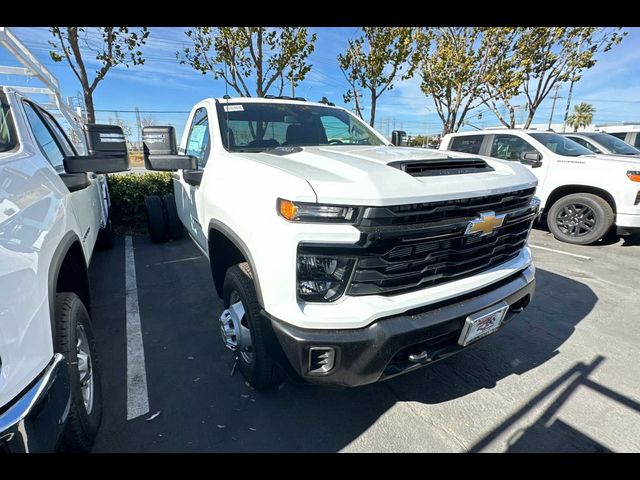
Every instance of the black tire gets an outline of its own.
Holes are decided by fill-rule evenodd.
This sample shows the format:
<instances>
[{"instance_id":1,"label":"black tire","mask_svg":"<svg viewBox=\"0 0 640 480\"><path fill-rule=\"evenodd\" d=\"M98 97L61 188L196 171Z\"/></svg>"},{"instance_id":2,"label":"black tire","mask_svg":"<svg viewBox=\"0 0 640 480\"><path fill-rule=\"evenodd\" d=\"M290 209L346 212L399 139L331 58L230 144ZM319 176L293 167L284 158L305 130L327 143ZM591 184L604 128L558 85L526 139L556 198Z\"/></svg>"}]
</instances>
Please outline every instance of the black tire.
<instances>
[{"instance_id":1,"label":"black tire","mask_svg":"<svg viewBox=\"0 0 640 480\"><path fill-rule=\"evenodd\" d=\"M71 389L71 405L60 446L62 451L77 452L87 452L91 450L102 419L102 397L98 361L89 315L80 298L74 293L65 292L56 294L55 305L55 351L64 355L69 367L69 382ZM78 368L79 368L77 344L78 336L77 325L81 325L86 336L91 358L90 369L93 379L93 398L89 412L83 400Z\"/></svg>"},{"instance_id":2,"label":"black tire","mask_svg":"<svg viewBox=\"0 0 640 480\"><path fill-rule=\"evenodd\" d=\"M112 228L111 219L109 219L107 224L104 228L100 229L98 235L96 243L96 248L100 250L108 250L113 248L115 243L115 235Z\"/></svg>"},{"instance_id":3,"label":"black tire","mask_svg":"<svg viewBox=\"0 0 640 480\"><path fill-rule=\"evenodd\" d=\"M161 243L168 240L168 233L162 200L158 195L150 195L145 198L145 203L147 214L147 225L150 238L153 243Z\"/></svg>"},{"instance_id":4,"label":"black tire","mask_svg":"<svg viewBox=\"0 0 640 480\"><path fill-rule=\"evenodd\" d=\"M242 355L236 355L238 368L252 387L257 390L267 390L278 386L282 381L282 372L274 360L270 345L268 327L260 316L260 306L258 302L251 269L247 262L232 266L228 269L225 276L223 291L223 300L225 310L230 306L230 298L233 291L237 291L245 309L245 313L250 331L254 357L252 363L247 363Z\"/></svg>"},{"instance_id":5,"label":"black tire","mask_svg":"<svg viewBox=\"0 0 640 480\"><path fill-rule=\"evenodd\" d=\"M568 243L586 245L596 242L607 234L613 225L615 216L611 206L603 197L588 193L574 193L558 199L550 208L547 217L547 226L556 239ZM584 226L577 229L573 232L562 224L567 212L576 211L570 206L575 206L579 209L585 206L589 215L583 219L579 220L582 224L590 227L590 231L585 231Z\"/></svg>"},{"instance_id":6,"label":"black tire","mask_svg":"<svg viewBox=\"0 0 640 480\"><path fill-rule=\"evenodd\" d=\"M174 240L180 240L183 236L183 225L179 217L176 206L175 198L173 194L165 194L162 199L165 209L166 221L169 237Z\"/></svg>"}]
</instances>

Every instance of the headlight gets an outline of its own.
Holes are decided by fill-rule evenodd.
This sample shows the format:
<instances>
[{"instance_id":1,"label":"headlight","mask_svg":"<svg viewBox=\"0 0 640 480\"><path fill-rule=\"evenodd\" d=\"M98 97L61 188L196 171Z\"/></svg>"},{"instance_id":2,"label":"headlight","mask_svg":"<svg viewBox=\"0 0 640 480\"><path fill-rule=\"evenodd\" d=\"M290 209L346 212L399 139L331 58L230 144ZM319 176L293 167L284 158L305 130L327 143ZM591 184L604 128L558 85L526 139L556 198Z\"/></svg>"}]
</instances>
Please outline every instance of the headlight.
<instances>
[{"instance_id":1,"label":"headlight","mask_svg":"<svg viewBox=\"0 0 640 480\"><path fill-rule=\"evenodd\" d=\"M640 182L640 171L628 171L627 174L628 178L632 181L636 182Z\"/></svg>"},{"instance_id":2,"label":"headlight","mask_svg":"<svg viewBox=\"0 0 640 480\"><path fill-rule=\"evenodd\" d=\"M323 222L352 223L357 217L358 213L358 209L350 206L326 205L302 202L295 202L279 198L277 199L277 210L280 215L287 220L293 222Z\"/></svg>"},{"instance_id":3,"label":"headlight","mask_svg":"<svg viewBox=\"0 0 640 480\"><path fill-rule=\"evenodd\" d=\"M328 256L320 255L298 254L297 261L297 295L302 300L312 302L330 302L336 300L343 294L349 280L355 262L353 258L338 256Z\"/></svg>"}]
</instances>

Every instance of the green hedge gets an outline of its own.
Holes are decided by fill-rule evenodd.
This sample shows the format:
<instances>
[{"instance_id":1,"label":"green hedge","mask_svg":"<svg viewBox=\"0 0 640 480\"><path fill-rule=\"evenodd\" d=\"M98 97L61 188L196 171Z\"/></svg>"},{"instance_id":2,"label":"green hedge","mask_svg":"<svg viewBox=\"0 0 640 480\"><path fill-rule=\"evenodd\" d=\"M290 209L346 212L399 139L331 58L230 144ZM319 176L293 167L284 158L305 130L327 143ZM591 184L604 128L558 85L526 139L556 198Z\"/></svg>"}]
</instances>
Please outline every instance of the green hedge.
<instances>
[{"instance_id":1,"label":"green hedge","mask_svg":"<svg viewBox=\"0 0 640 480\"><path fill-rule=\"evenodd\" d=\"M146 233L146 214L144 200L146 196L155 194L160 196L173 192L171 173L167 172L152 172L143 174L134 173L113 175L107 175L111 204L110 212L113 228L118 233Z\"/></svg>"}]
</instances>

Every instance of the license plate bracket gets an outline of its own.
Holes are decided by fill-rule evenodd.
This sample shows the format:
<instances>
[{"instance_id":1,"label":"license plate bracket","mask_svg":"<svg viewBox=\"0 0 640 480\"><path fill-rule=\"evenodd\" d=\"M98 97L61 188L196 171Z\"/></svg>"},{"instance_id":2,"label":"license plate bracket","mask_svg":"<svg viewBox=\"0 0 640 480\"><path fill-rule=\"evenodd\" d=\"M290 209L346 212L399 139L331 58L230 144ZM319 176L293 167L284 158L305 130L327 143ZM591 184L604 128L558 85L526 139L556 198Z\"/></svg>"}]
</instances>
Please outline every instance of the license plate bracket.
<instances>
[{"instance_id":1,"label":"license plate bracket","mask_svg":"<svg viewBox=\"0 0 640 480\"><path fill-rule=\"evenodd\" d=\"M466 318L464 326L457 343L462 346L466 346L498 330L510 306L506 302L502 302L470 315Z\"/></svg>"}]
</instances>

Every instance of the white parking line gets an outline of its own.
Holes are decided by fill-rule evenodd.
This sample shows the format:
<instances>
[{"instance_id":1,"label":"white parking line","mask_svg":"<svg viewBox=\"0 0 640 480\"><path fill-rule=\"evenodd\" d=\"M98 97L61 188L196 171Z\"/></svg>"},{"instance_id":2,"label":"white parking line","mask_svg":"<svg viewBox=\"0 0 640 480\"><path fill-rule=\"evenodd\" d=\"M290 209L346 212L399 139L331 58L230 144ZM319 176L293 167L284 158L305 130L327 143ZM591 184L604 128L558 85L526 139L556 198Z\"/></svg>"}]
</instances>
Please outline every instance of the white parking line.
<instances>
[{"instance_id":1,"label":"white parking line","mask_svg":"<svg viewBox=\"0 0 640 480\"><path fill-rule=\"evenodd\" d=\"M126 313L127 353L127 421L150 412L149 408L143 339L142 338L137 286L134 254L131 235L125 237L125 263Z\"/></svg>"},{"instance_id":2,"label":"white parking line","mask_svg":"<svg viewBox=\"0 0 640 480\"><path fill-rule=\"evenodd\" d=\"M572 253L545 247L531 244L529 244L529 247L552 252L574 257L587 260L591 260L591 257Z\"/></svg>"}]
</instances>

